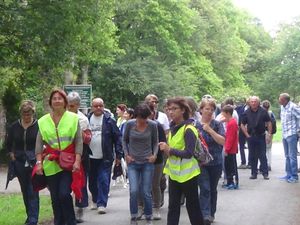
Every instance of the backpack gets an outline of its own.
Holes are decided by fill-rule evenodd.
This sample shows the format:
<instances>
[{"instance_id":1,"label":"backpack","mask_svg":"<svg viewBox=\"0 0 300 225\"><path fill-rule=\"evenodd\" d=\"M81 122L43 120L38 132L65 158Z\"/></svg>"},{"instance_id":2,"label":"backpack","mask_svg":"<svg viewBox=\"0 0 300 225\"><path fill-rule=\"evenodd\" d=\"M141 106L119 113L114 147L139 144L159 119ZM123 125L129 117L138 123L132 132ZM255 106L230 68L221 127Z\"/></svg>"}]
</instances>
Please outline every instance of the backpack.
<instances>
[{"instance_id":1,"label":"backpack","mask_svg":"<svg viewBox=\"0 0 300 225\"><path fill-rule=\"evenodd\" d=\"M274 115L273 112L268 112L271 119L272 129L272 134L275 134L277 131L276 120Z\"/></svg>"},{"instance_id":2,"label":"backpack","mask_svg":"<svg viewBox=\"0 0 300 225\"><path fill-rule=\"evenodd\" d=\"M198 131L198 137L196 141L194 153L194 157L198 162L200 166L202 166L206 165L211 161L213 160L213 156L209 153L208 146L204 139L199 130Z\"/></svg>"},{"instance_id":3,"label":"backpack","mask_svg":"<svg viewBox=\"0 0 300 225\"><path fill-rule=\"evenodd\" d=\"M198 162L200 166L202 166L206 165L213 160L213 156L209 153L208 147L204 139L198 130L198 135L199 135L197 139L194 153L194 157Z\"/></svg>"}]
</instances>

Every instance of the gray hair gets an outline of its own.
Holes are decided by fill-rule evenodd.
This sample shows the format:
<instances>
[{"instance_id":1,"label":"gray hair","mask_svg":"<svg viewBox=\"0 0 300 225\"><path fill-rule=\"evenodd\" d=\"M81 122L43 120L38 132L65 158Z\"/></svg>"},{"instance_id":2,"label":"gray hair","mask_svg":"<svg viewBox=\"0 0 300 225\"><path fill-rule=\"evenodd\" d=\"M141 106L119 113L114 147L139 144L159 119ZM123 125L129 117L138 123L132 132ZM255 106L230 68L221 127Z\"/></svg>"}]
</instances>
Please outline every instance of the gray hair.
<instances>
[{"instance_id":1,"label":"gray hair","mask_svg":"<svg viewBox=\"0 0 300 225\"><path fill-rule=\"evenodd\" d=\"M284 98L288 103L290 100L290 95L287 93L281 93L280 96L280 97Z\"/></svg>"},{"instance_id":2,"label":"gray hair","mask_svg":"<svg viewBox=\"0 0 300 225\"><path fill-rule=\"evenodd\" d=\"M71 102L76 104L80 104L81 99L79 94L78 93L78 92L73 91L69 93L67 97L67 99L69 103Z\"/></svg>"}]
</instances>

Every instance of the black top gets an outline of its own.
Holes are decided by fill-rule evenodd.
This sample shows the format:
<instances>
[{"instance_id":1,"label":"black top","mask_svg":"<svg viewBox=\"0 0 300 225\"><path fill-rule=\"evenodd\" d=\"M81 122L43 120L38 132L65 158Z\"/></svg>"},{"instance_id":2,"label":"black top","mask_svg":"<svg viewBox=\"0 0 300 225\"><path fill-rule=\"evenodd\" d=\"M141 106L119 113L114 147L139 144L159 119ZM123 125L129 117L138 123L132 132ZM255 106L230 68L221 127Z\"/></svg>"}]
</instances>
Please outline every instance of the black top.
<instances>
[{"instance_id":1,"label":"black top","mask_svg":"<svg viewBox=\"0 0 300 225\"><path fill-rule=\"evenodd\" d=\"M167 140L166 141L166 136L164 130L162 126L159 122L155 121L157 122L158 134L158 141L161 142L166 142ZM154 164L159 164L164 162L163 158L163 154L161 150L159 149L157 154L157 158Z\"/></svg>"},{"instance_id":2,"label":"black top","mask_svg":"<svg viewBox=\"0 0 300 225\"><path fill-rule=\"evenodd\" d=\"M256 111L252 111L251 108L247 109L245 112L241 122L245 125L247 124L247 130L250 136L258 136L263 135L265 134L265 130L266 122L270 122L271 120L269 115L268 112L261 107L259 106L258 110Z\"/></svg>"},{"instance_id":3,"label":"black top","mask_svg":"<svg viewBox=\"0 0 300 225\"><path fill-rule=\"evenodd\" d=\"M6 142L6 148L8 152L12 152L14 153L17 160L25 161L25 151L32 153L33 157L35 154L35 149L36 139L38 131L38 125L37 120L34 120L32 124L26 129L23 128L20 120L17 120L11 125L8 131Z\"/></svg>"}]
</instances>

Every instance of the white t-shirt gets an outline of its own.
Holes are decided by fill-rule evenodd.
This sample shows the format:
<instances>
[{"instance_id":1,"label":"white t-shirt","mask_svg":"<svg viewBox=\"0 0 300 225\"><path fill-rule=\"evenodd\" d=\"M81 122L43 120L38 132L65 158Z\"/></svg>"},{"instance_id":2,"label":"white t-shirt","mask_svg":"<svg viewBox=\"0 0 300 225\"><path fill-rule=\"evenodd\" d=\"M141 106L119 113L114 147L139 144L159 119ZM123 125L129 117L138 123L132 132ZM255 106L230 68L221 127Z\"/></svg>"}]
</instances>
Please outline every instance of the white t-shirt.
<instances>
[{"instance_id":1,"label":"white t-shirt","mask_svg":"<svg viewBox=\"0 0 300 225\"><path fill-rule=\"evenodd\" d=\"M93 114L90 119L90 127L92 134L92 138L90 143L89 146L92 152L92 155L90 155L90 158L97 159L101 159L103 158L102 143L102 131L103 115L99 116L96 116Z\"/></svg>"},{"instance_id":2,"label":"white t-shirt","mask_svg":"<svg viewBox=\"0 0 300 225\"><path fill-rule=\"evenodd\" d=\"M159 111L158 114L158 116L156 120L163 126L164 131L168 130L170 129L169 122L167 115L164 113Z\"/></svg>"},{"instance_id":3,"label":"white t-shirt","mask_svg":"<svg viewBox=\"0 0 300 225\"><path fill-rule=\"evenodd\" d=\"M77 114L78 114L79 122L81 130L83 130L83 131L87 129L90 129L90 127L88 119L81 111L78 111Z\"/></svg>"}]
</instances>

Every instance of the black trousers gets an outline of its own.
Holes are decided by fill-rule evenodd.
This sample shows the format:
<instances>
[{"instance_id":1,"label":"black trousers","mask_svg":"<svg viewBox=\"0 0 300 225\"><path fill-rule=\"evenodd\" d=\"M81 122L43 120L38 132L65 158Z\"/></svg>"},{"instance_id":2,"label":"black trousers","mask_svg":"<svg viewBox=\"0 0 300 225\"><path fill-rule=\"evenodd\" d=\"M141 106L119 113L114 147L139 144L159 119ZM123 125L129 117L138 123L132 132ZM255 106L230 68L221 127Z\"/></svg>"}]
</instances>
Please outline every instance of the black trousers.
<instances>
[{"instance_id":1,"label":"black trousers","mask_svg":"<svg viewBox=\"0 0 300 225\"><path fill-rule=\"evenodd\" d=\"M167 220L167 225L178 225L179 221L181 204L181 197L182 193L186 196L186 207L188 212L190 223L193 225L204 225L203 218L200 207L198 192L198 176L197 176L183 183L180 183L169 178L169 202Z\"/></svg>"},{"instance_id":2,"label":"black trousers","mask_svg":"<svg viewBox=\"0 0 300 225\"><path fill-rule=\"evenodd\" d=\"M34 191L32 185L31 180L31 176L32 170L30 166L25 167L25 161L21 161L17 160L15 162L15 168L17 177L20 184L21 189L24 203L26 210L27 218L25 222L25 224L27 224L34 225L38 223L39 211L39 193Z\"/></svg>"},{"instance_id":3,"label":"black trousers","mask_svg":"<svg viewBox=\"0 0 300 225\"><path fill-rule=\"evenodd\" d=\"M76 223L73 201L71 194L72 173L68 171L63 171L51 176L47 176L47 182L49 189L51 197L52 205L54 216L54 225L75 225Z\"/></svg>"},{"instance_id":4,"label":"black trousers","mask_svg":"<svg viewBox=\"0 0 300 225\"><path fill-rule=\"evenodd\" d=\"M225 158L225 170L227 178L227 185L234 184L233 177L238 174L236 174L237 163L236 160L236 154L228 154Z\"/></svg>"}]
</instances>

